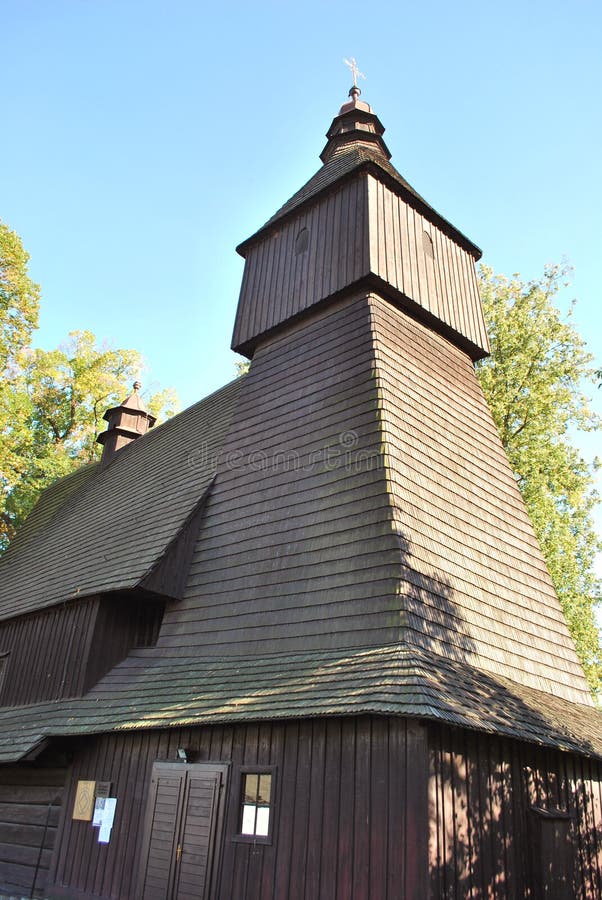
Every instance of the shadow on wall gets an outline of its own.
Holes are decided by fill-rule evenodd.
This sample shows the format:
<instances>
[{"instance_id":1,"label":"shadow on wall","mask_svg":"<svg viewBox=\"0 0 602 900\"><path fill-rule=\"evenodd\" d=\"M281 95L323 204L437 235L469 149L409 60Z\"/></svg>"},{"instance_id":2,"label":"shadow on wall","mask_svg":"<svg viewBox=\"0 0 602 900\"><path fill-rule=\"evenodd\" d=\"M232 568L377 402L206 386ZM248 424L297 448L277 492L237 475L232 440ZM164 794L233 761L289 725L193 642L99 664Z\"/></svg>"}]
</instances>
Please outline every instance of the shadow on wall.
<instances>
[{"instance_id":1,"label":"shadow on wall","mask_svg":"<svg viewBox=\"0 0 602 900\"><path fill-rule=\"evenodd\" d=\"M450 585L443 577L428 578L413 571L411 543L397 533L401 553L409 642L416 642L427 673L426 681L443 719L469 726L461 728L443 724L430 724L430 822L431 894L433 898L488 900L493 897L508 900L564 900L602 898L602 765L583 756L539 747L532 743L555 731L558 737L578 742L547 717L544 709L538 706L539 692L516 685L469 665L465 660L478 651ZM492 729L493 735L470 730L470 718L477 727ZM453 644L440 641L451 629L456 639ZM588 742L582 739L579 749L588 752Z\"/></svg>"},{"instance_id":2,"label":"shadow on wall","mask_svg":"<svg viewBox=\"0 0 602 900\"><path fill-rule=\"evenodd\" d=\"M570 900L602 897L602 876L599 862L602 857L602 770L599 763L581 756L538 747L525 742L438 724L429 726L431 762L430 817L431 890L433 898L502 898L542 900Z\"/></svg>"}]
</instances>

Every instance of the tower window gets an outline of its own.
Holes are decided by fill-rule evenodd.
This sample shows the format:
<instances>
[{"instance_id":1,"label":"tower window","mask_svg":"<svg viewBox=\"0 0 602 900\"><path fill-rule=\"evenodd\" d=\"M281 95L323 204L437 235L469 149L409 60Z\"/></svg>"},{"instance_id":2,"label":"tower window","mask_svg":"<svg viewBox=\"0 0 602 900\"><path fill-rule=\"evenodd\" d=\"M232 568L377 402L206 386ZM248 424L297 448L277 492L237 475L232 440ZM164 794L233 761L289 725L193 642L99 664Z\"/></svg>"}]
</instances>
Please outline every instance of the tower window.
<instances>
[{"instance_id":1,"label":"tower window","mask_svg":"<svg viewBox=\"0 0 602 900\"><path fill-rule=\"evenodd\" d=\"M309 244L309 232L307 228L302 228L297 237L295 241L294 251L295 255L299 255L307 251Z\"/></svg>"},{"instance_id":2,"label":"tower window","mask_svg":"<svg viewBox=\"0 0 602 900\"><path fill-rule=\"evenodd\" d=\"M427 231L423 231L423 247L425 255L434 260L434 248L433 241L430 235Z\"/></svg>"}]
</instances>

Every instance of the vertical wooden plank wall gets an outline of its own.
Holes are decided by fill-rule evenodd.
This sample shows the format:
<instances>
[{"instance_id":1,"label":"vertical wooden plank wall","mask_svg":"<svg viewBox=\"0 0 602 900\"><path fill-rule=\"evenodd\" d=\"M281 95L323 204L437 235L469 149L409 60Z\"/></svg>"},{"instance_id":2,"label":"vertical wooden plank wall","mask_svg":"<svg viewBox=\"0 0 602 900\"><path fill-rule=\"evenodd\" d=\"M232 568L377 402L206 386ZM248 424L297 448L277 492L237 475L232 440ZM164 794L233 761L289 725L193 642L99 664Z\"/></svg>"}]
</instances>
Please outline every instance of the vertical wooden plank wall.
<instances>
[{"instance_id":1,"label":"vertical wooden plank wall","mask_svg":"<svg viewBox=\"0 0 602 900\"><path fill-rule=\"evenodd\" d=\"M153 646L156 642L163 616L164 602L129 595L126 599L122 596L103 597L99 607L92 639L91 652L88 656L82 693L88 690L107 672L115 665L125 658L132 647Z\"/></svg>"},{"instance_id":2,"label":"vertical wooden plank wall","mask_svg":"<svg viewBox=\"0 0 602 900\"><path fill-rule=\"evenodd\" d=\"M474 257L374 176L365 173L346 183L267 235L248 250L232 344L235 349L248 350L248 344L278 325L372 273L486 353L489 347L478 289ZM307 248L299 252L296 240L303 230L307 230Z\"/></svg>"},{"instance_id":3,"label":"vertical wooden plank wall","mask_svg":"<svg viewBox=\"0 0 602 900\"><path fill-rule=\"evenodd\" d=\"M268 235L248 250L241 288L232 346L243 347L246 342L305 310L322 299L353 283L368 273L367 230L367 198L365 177L347 183ZM307 228L308 247L300 249L295 239Z\"/></svg>"},{"instance_id":4,"label":"vertical wooden plank wall","mask_svg":"<svg viewBox=\"0 0 602 900\"><path fill-rule=\"evenodd\" d=\"M106 672L125 657L132 646L146 646L156 642L163 612L164 603L131 596L100 599L93 597L66 604L16 619L4 621L0 626L0 654L8 654L0 686L0 706L13 706L82 695Z\"/></svg>"},{"instance_id":5,"label":"vertical wooden plank wall","mask_svg":"<svg viewBox=\"0 0 602 900\"><path fill-rule=\"evenodd\" d=\"M489 347L479 294L474 259L470 254L377 179L368 175L368 187L370 270L441 321L486 352Z\"/></svg>"},{"instance_id":6,"label":"vertical wooden plank wall","mask_svg":"<svg viewBox=\"0 0 602 900\"><path fill-rule=\"evenodd\" d=\"M541 862L537 857L535 836L538 813L532 807L551 813L568 813L571 817L571 845L574 861L574 882L570 895L581 900L600 900L602 894L602 767L591 760L482 734L432 725L429 729L430 755L430 897L436 900L540 900L542 879Z\"/></svg>"},{"instance_id":7,"label":"vertical wooden plank wall","mask_svg":"<svg viewBox=\"0 0 602 900\"><path fill-rule=\"evenodd\" d=\"M427 895L428 856L426 731L419 724L396 719L362 717L357 719L310 720L280 724L255 724L108 736L89 742L78 756L66 800L64 825L51 876L53 897L73 898L78 897L130 898L135 896L135 874L140 850L141 827L154 760L175 758L178 745L197 752L196 761L232 761L225 821L220 882L213 897L228 900L411 900ZM276 804L273 843L266 844L237 841L239 811L238 766L275 766ZM78 779L111 780L113 793L118 799L116 820L109 845L97 843L98 832L88 824L70 820L75 788ZM421 810L414 825L409 820L411 803Z\"/></svg>"},{"instance_id":8,"label":"vertical wooden plank wall","mask_svg":"<svg viewBox=\"0 0 602 900\"><path fill-rule=\"evenodd\" d=\"M0 694L0 706L29 704L41 700L73 696L82 693L85 670L99 606L98 598L91 598L4 622L0 627L0 653L8 653Z\"/></svg>"},{"instance_id":9,"label":"vertical wooden plank wall","mask_svg":"<svg viewBox=\"0 0 602 900\"><path fill-rule=\"evenodd\" d=\"M58 768L32 767L0 767L0 892L23 897L44 897L44 890L58 823L66 771Z\"/></svg>"}]
</instances>

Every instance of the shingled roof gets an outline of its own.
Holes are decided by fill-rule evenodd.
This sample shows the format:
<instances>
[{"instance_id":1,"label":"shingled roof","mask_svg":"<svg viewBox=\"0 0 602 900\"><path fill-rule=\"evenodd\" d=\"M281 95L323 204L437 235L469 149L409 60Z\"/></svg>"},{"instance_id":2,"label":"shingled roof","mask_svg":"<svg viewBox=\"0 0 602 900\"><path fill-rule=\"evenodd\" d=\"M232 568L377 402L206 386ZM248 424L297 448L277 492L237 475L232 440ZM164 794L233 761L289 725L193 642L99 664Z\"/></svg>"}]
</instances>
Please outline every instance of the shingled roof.
<instances>
[{"instance_id":1,"label":"shingled roof","mask_svg":"<svg viewBox=\"0 0 602 900\"><path fill-rule=\"evenodd\" d=\"M45 492L23 527L0 560L0 620L46 608L68 600L104 592L132 589L140 584L177 535L189 516L208 489L214 476L219 452L229 427L241 381L236 380L121 450L103 471L98 464L90 464L61 480Z\"/></svg>"},{"instance_id":2,"label":"shingled roof","mask_svg":"<svg viewBox=\"0 0 602 900\"><path fill-rule=\"evenodd\" d=\"M207 507L182 601L167 608L159 640L160 651L174 659L194 645L212 655L281 651L412 642L421 648L580 704L589 702L590 693L523 502L469 357L457 347L375 294L360 294L258 349L240 395L239 406L224 451L237 464L220 467Z\"/></svg>"},{"instance_id":3,"label":"shingled roof","mask_svg":"<svg viewBox=\"0 0 602 900\"><path fill-rule=\"evenodd\" d=\"M267 232L320 195L327 192L347 178L363 170L368 170L378 178L388 184L422 214L469 251L476 259L480 259L482 252L475 244L432 207L406 180L377 148L359 143L352 143L340 147L326 163L256 232L237 247L238 252L244 256L247 248Z\"/></svg>"},{"instance_id":4,"label":"shingled roof","mask_svg":"<svg viewBox=\"0 0 602 900\"><path fill-rule=\"evenodd\" d=\"M151 650L136 650L83 698L0 711L0 763L16 762L34 751L48 738L193 725L363 714L406 716L448 723L602 759L602 713L593 707L570 703L467 665L462 665L403 644L394 646L216 659L191 655L174 660L159 659Z\"/></svg>"}]
</instances>

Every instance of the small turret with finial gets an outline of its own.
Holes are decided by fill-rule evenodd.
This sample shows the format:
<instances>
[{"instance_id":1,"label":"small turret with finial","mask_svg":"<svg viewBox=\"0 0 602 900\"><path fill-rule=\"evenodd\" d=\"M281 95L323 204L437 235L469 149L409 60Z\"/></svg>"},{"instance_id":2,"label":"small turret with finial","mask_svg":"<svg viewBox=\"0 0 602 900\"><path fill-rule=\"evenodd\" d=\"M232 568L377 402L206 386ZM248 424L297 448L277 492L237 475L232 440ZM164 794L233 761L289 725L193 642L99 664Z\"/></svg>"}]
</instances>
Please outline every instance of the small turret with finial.
<instances>
[{"instance_id":1,"label":"small turret with finial","mask_svg":"<svg viewBox=\"0 0 602 900\"><path fill-rule=\"evenodd\" d=\"M98 435L97 441L103 445L101 465L106 466L114 456L116 452L147 432L156 423L156 418L148 412L139 393L141 386L140 381L136 380L133 385L133 391L119 406L108 409L105 413L103 418L109 423L107 430Z\"/></svg>"}]
</instances>

